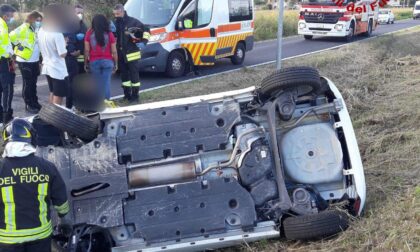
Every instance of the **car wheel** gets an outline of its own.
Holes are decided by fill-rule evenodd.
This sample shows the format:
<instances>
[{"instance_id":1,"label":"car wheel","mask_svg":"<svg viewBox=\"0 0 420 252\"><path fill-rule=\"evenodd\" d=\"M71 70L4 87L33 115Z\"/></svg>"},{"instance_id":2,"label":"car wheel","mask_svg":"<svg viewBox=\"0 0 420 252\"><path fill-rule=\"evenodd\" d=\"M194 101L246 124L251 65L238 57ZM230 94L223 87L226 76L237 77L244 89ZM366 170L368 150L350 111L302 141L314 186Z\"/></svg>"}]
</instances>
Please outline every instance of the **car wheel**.
<instances>
[{"instance_id":1,"label":"car wheel","mask_svg":"<svg viewBox=\"0 0 420 252\"><path fill-rule=\"evenodd\" d=\"M307 40L311 40L313 37L313 35L304 35L304 38Z\"/></svg>"},{"instance_id":2,"label":"car wheel","mask_svg":"<svg viewBox=\"0 0 420 252\"><path fill-rule=\"evenodd\" d=\"M355 27L354 23L351 23L349 30L349 33L345 38L347 42L352 42L354 39L354 32L355 34L354 27Z\"/></svg>"},{"instance_id":3,"label":"car wheel","mask_svg":"<svg viewBox=\"0 0 420 252\"><path fill-rule=\"evenodd\" d=\"M343 231L347 229L349 224L347 216L343 213L338 211L332 210L327 210L317 214L305 215L303 216L289 217L283 220L283 229L285 237L290 240L307 240L323 238L329 237Z\"/></svg>"},{"instance_id":4,"label":"car wheel","mask_svg":"<svg viewBox=\"0 0 420 252\"><path fill-rule=\"evenodd\" d=\"M237 65L241 65L245 59L246 51L245 45L241 42L239 42L236 47L235 50L234 54L231 58L231 60L232 64Z\"/></svg>"},{"instance_id":5,"label":"car wheel","mask_svg":"<svg viewBox=\"0 0 420 252\"><path fill-rule=\"evenodd\" d=\"M311 92L318 92L321 88L321 81L319 73L315 68L309 67L291 67L278 70L264 79L261 84L261 88L259 90L259 94L260 98L264 101L269 99L281 91L286 89L297 88L299 96L307 94Z\"/></svg>"},{"instance_id":6,"label":"car wheel","mask_svg":"<svg viewBox=\"0 0 420 252\"><path fill-rule=\"evenodd\" d=\"M394 24L394 21L396 20L392 20L391 24Z\"/></svg>"},{"instance_id":7,"label":"car wheel","mask_svg":"<svg viewBox=\"0 0 420 252\"><path fill-rule=\"evenodd\" d=\"M372 33L372 23L373 22L369 21L367 33L366 31L363 35L366 37L370 37Z\"/></svg>"},{"instance_id":8,"label":"car wheel","mask_svg":"<svg viewBox=\"0 0 420 252\"><path fill-rule=\"evenodd\" d=\"M244 43L240 42L236 45L235 51L235 55L234 53L232 57L230 57L230 61L235 65L242 65L245 59L245 56L246 52Z\"/></svg>"},{"instance_id":9,"label":"car wheel","mask_svg":"<svg viewBox=\"0 0 420 252\"><path fill-rule=\"evenodd\" d=\"M97 137L98 133L98 124L91 120L85 117L77 115L71 111L67 109L57 105L53 104L45 104L42 108L39 114L40 119L49 124L59 129L77 137L84 141L89 142L93 140Z\"/></svg>"},{"instance_id":10,"label":"car wheel","mask_svg":"<svg viewBox=\"0 0 420 252\"><path fill-rule=\"evenodd\" d=\"M186 66L186 60L184 54L179 51L174 51L169 55L167 63L166 74L168 77L175 78L183 76L185 72Z\"/></svg>"},{"instance_id":11,"label":"car wheel","mask_svg":"<svg viewBox=\"0 0 420 252\"><path fill-rule=\"evenodd\" d=\"M387 24L390 24L390 19L388 19Z\"/></svg>"}]
</instances>

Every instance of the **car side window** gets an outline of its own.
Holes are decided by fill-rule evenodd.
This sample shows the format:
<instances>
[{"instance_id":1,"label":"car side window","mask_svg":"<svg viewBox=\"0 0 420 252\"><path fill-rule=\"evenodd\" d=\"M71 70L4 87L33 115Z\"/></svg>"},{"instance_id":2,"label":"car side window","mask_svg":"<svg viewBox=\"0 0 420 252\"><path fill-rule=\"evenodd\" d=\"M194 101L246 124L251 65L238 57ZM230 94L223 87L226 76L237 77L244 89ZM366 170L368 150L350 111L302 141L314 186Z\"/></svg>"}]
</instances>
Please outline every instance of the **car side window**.
<instances>
[{"instance_id":1,"label":"car side window","mask_svg":"<svg viewBox=\"0 0 420 252\"><path fill-rule=\"evenodd\" d=\"M229 16L230 22L234 22L252 20L253 18L252 0L229 0Z\"/></svg>"},{"instance_id":2,"label":"car side window","mask_svg":"<svg viewBox=\"0 0 420 252\"><path fill-rule=\"evenodd\" d=\"M199 28L207 26L211 21L212 17L213 3L214 0L194 0L184 9L180 16L184 21L184 28L187 29Z\"/></svg>"},{"instance_id":3,"label":"car side window","mask_svg":"<svg viewBox=\"0 0 420 252\"><path fill-rule=\"evenodd\" d=\"M208 25L211 21L212 16L213 4L213 0L198 0L197 11L197 27L204 27Z\"/></svg>"},{"instance_id":4,"label":"car side window","mask_svg":"<svg viewBox=\"0 0 420 252\"><path fill-rule=\"evenodd\" d=\"M190 3L183 11L180 15L180 16L183 21L183 25L185 29L192 29L195 25L194 20L195 22L196 12L196 0L190 2Z\"/></svg>"}]
</instances>

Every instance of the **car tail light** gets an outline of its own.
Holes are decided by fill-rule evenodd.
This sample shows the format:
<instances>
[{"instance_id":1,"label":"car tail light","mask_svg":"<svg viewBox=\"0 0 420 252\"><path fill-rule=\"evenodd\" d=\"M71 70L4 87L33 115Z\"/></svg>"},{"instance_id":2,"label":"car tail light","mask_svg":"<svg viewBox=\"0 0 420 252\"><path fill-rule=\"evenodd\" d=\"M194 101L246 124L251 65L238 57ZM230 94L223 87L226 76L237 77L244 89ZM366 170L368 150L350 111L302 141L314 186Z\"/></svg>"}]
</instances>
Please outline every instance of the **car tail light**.
<instances>
[{"instance_id":1,"label":"car tail light","mask_svg":"<svg viewBox=\"0 0 420 252\"><path fill-rule=\"evenodd\" d=\"M359 213L359 212L361 205L361 200L359 196L355 201L353 205L353 208L356 215L360 214Z\"/></svg>"}]
</instances>

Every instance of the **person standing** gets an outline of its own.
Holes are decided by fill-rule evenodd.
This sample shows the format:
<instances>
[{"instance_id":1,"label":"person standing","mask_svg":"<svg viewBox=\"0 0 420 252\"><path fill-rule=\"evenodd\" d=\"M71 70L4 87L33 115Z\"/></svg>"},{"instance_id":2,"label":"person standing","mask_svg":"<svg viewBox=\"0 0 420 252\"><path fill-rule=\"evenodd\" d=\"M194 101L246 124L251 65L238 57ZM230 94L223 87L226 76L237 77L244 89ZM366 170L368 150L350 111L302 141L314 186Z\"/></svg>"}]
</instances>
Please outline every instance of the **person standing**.
<instances>
[{"instance_id":1,"label":"person standing","mask_svg":"<svg viewBox=\"0 0 420 252\"><path fill-rule=\"evenodd\" d=\"M97 88L103 91L101 98L105 98L106 100L110 100L111 94L110 92L111 78L113 72L115 73L117 69L118 59L116 45L116 40L110 29L110 23L104 15L95 15L92 21L92 28L87 33L85 39L85 71L89 70L93 73Z\"/></svg>"},{"instance_id":2,"label":"person standing","mask_svg":"<svg viewBox=\"0 0 420 252\"><path fill-rule=\"evenodd\" d=\"M67 44L66 48L67 50L67 54L65 58L68 73L67 82L68 86L67 90L66 103L66 107L70 110L73 106L73 98L74 94L73 90L74 86L74 78L80 73L78 61L77 57L81 54L77 48L77 39L76 34L69 32L66 33L64 33L65 40Z\"/></svg>"},{"instance_id":3,"label":"person standing","mask_svg":"<svg viewBox=\"0 0 420 252\"><path fill-rule=\"evenodd\" d=\"M73 56L77 58L78 65L78 69L80 74L85 73L84 66L85 59L84 48L84 41L85 35L87 31L88 30L86 25L83 20L84 20L84 9L82 5L78 4L76 4L74 9L77 17L79 21L77 29L76 33L75 31L76 37L76 49Z\"/></svg>"},{"instance_id":4,"label":"person standing","mask_svg":"<svg viewBox=\"0 0 420 252\"><path fill-rule=\"evenodd\" d=\"M37 81L40 74L40 63L39 65L40 53L37 38L37 33L41 26L43 16L38 12L33 10L27 17L24 23L10 33L10 38L11 42L14 46L14 51L18 65L22 75L23 83L22 94L25 104L25 109L30 113L36 114L42 108L38 101L37 92Z\"/></svg>"},{"instance_id":5,"label":"person standing","mask_svg":"<svg viewBox=\"0 0 420 252\"><path fill-rule=\"evenodd\" d=\"M6 124L13 118L12 102L14 90L13 86L15 82L15 73L14 60L12 59L13 51L9 36L8 25L13 22L13 17L16 10L12 6L8 5L1 5L0 8L0 112L3 114L0 118L1 123Z\"/></svg>"},{"instance_id":6,"label":"person standing","mask_svg":"<svg viewBox=\"0 0 420 252\"><path fill-rule=\"evenodd\" d=\"M142 43L145 45L148 41L150 37L150 31L145 25L135 18L128 16L122 4L117 4L114 8L113 13L116 20L115 22L117 38L118 64L121 74L122 86L124 93L124 99L131 102L138 101L139 97L139 91L141 84L139 76L139 61L141 57L141 53L137 44Z\"/></svg>"},{"instance_id":7,"label":"person standing","mask_svg":"<svg viewBox=\"0 0 420 252\"><path fill-rule=\"evenodd\" d=\"M58 4L51 4L46 7L44 11L45 18L44 19L44 24L41 28L38 34L39 47L43 58L42 67L42 74L46 75L50 92L49 101L51 103L62 105L64 97L67 97L68 82L67 78L68 74L65 58L67 55L66 42L63 34L60 30L64 29L61 20L65 8Z\"/></svg>"},{"instance_id":8,"label":"person standing","mask_svg":"<svg viewBox=\"0 0 420 252\"><path fill-rule=\"evenodd\" d=\"M51 252L51 242L52 226L50 208L52 204L60 217L61 230L66 226L67 230L72 225L68 216L69 208L66 186L62 178L55 165L39 157L35 156L36 148L36 133L31 124L25 120L21 119L15 119L7 125L3 131L3 139L6 143L2 161L0 165L0 188L1 192L0 217L0 252Z\"/></svg>"}]
</instances>

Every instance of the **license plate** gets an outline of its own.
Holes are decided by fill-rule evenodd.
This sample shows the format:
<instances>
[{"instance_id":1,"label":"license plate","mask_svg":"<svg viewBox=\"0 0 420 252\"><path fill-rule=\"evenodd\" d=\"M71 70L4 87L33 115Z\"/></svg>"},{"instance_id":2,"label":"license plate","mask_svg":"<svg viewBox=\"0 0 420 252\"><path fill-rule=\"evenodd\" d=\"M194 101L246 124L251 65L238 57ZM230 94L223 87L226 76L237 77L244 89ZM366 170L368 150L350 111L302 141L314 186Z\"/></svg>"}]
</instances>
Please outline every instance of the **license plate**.
<instances>
[{"instance_id":1,"label":"license plate","mask_svg":"<svg viewBox=\"0 0 420 252\"><path fill-rule=\"evenodd\" d=\"M323 24L316 24L315 23L314 28L325 28L325 25Z\"/></svg>"}]
</instances>

